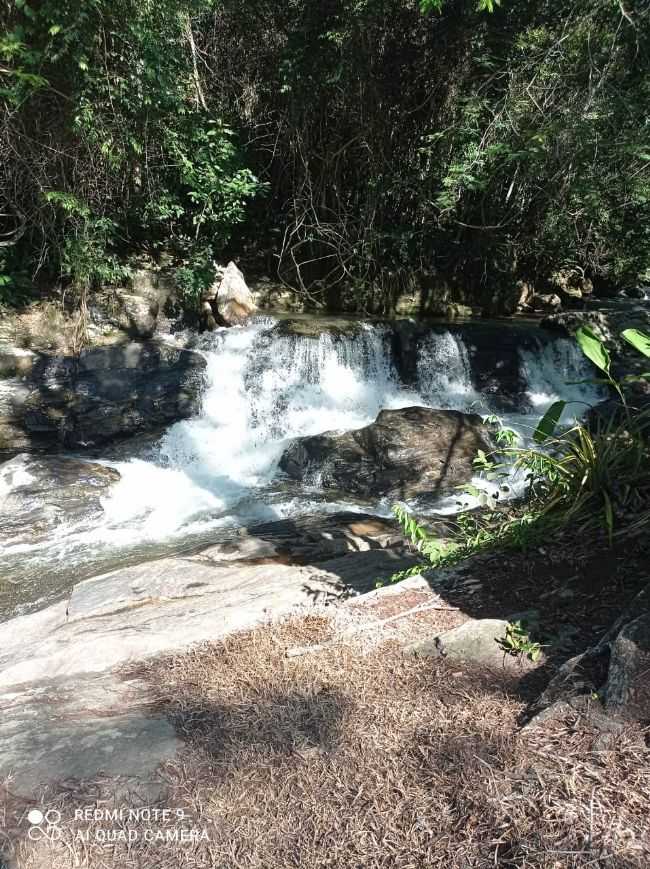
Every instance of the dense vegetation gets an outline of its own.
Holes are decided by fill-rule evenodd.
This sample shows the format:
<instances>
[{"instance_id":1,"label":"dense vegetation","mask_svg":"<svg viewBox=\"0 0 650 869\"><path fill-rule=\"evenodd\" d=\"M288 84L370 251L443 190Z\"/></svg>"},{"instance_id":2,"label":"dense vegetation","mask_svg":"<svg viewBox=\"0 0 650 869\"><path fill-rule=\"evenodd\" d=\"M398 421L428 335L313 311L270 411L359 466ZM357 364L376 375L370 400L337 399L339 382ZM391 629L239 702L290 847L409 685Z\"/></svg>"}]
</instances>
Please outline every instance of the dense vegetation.
<instances>
[{"instance_id":1,"label":"dense vegetation","mask_svg":"<svg viewBox=\"0 0 650 869\"><path fill-rule=\"evenodd\" d=\"M634 389L650 381L650 372L631 373L618 380L611 374L611 356L604 342L588 327L579 328L575 337L582 351L601 374L594 382L608 387L617 396L598 408L591 408L591 416L557 433L558 424L568 403L562 399L552 404L538 423L531 445L523 445L517 432L503 425L497 416L486 419L494 428L495 450L489 455L480 450L474 462L477 473L492 485L492 491L478 489L472 484L461 488L475 497L484 510L458 514L449 538L443 540L423 526L403 504L396 504L393 511L410 543L423 556L424 562L437 566L451 564L473 554L497 548L526 550L530 547L553 538L560 530L568 528L580 535L606 532L610 545L616 540L628 545L636 538L643 537L650 522L650 406L645 392ZM620 336L640 354L645 369L650 355L650 333L628 328ZM513 480L513 472L524 484L522 494L513 510L501 510L497 499L503 482L507 491ZM421 565L392 577L396 581L421 569Z\"/></svg>"},{"instance_id":2,"label":"dense vegetation","mask_svg":"<svg viewBox=\"0 0 650 869\"><path fill-rule=\"evenodd\" d=\"M345 290L375 307L414 282L431 289L444 283L485 303L521 279L543 286L560 270L572 270L606 289L635 284L650 265L649 41L650 9L644 0L593 0L579 5L565 0L503 0L502 4L472 0L329 0L325 2L252 0L246 4L225 0L0 0L0 294L15 302L36 279L48 286L60 279L82 286L121 280L129 255L166 253L184 265L184 281L190 289L209 277L211 258L234 252L303 293Z\"/></svg>"}]
</instances>

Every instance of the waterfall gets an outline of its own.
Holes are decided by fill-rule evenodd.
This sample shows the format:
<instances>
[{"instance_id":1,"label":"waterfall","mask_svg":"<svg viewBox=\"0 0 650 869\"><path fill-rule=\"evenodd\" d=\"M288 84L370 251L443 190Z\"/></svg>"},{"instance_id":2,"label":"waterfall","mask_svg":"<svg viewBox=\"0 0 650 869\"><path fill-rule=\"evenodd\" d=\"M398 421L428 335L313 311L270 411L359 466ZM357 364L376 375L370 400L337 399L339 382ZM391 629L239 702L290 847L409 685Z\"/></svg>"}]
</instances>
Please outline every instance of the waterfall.
<instances>
[{"instance_id":1,"label":"waterfall","mask_svg":"<svg viewBox=\"0 0 650 869\"><path fill-rule=\"evenodd\" d=\"M481 402L481 397L474 387L468 350L462 338L457 334L447 331L442 333L433 333L425 337L420 343L417 361L417 373L418 387L427 404L431 407L467 411L475 409Z\"/></svg>"},{"instance_id":2,"label":"waterfall","mask_svg":"<svg viewBox=\"0 0 650 869\"><path fill-rule=\"evenodd\" d=\"M207 358L207 382L200 417L174 424L165 435L153 460L133 460L115 465L123 477L104 506L110 523L144 518L144 532L158 538L172 532L197 515L223 512L246 500L273 480L281 454L290 438L333 430L351 430L373 422L380 410L426 403L420 394L402 387L391 356L390 337L386 328L362 325L358 334L348 336L323 333L317 338L276 335L265 320L247 327L217 331L204 351Z\"/></svg>"},{"instance_id":3,"label":"waterfall","mask_svg":"<svg viewBox=\"0 0 650 869\"><path fill-rule=\"evenodd\" d=\"M334 430L352 430L373 422L380 410L420 405L490 414L503 408L502 395L477 388L475 342L493 349L496 332L473 331L471 341L462 327L451 330L422 330L412 349L415 354L415 383L407 387L398 376L404 362L390 325L359 324L353 335L323 332L317 338L279 332L276 321L261 317L246 326L220 330L199 339L199 349L206 356L207 372L201 412L197 417L174 424L155 444L125 460L104 462L119 470L121 478L103 500L104 518L89 531L61 524L56 536L46 542L6 547L0 554L0 574L19 584L46 575L52 588L109 568L128 559L153 557L214 539L218 528L317 510L368 509L388 514L391 504L334 500L313 481L309 487L290 482L277 473L278 461L291 438ZM585 380L592 374L576 343L552 337L536 338L533 333L520 347L516 340L504 343L504 365L497 359L495 376L498 388L520 390L504 405L511 410L500 414L504 423L517 429L524 438L531 433L548 404L559 396L593 404L602 396L592 384L567 386L567 382ZM438 511L453 512L459 508L455 497L437 506ZM573 410L579 414L585 404L576 404ZM3 491L11 481L2 481Z\"/></svg>"},{"instance_id":4,"label":"waterfall","mask_svg":"<svg viewBox=\"0 0 650 869\"><path fill-rule=\"evenodd\" d=\"M417 356L417 384L410 390L399 381L388 327L361 324L356 335L321 333L317 338L278 334L267 317L246 327L220 331L212 335L204 349L207 359L207 381L200 417L175 424L165 433L154 456L116 464L122 478L104 505L109 524L142 521L141 532L157 540L175 532L195 517L219 516L252 499L265 500L265 490L272 484L282 452L292 438L335 430L352 430L373 422L380 410L419 405L489 414L498 410L492 395L483 395L474 388L468 348L459 332L428 332L419 341ZM599 395L592 385L568 386L567 382L588 378L588 367L576 343L561 338L537 342L534 349L518 348L519 364L527 390L519 398L519 411L503 415L505 424L513 425L525 438L549 404L560 395L574 401L593 403Z\"/></svg>"},{"instance_id":5,"label":"waterfall","mask_svg":"<svg viewBox=\"0 0 650 869\"><path fill-rule=\"evenodd\" d=\"M533 411L541 416L558 397L572 403L569 409L571 415L574 419L582 416L588 407L602 400L604 396L603 389L590 381L596 376L595 369L590 366L578 346L576 341L564 338L557 338L540 344L534 349L519 349L522 376L527 386L527 395L531 404Z\"/></svg>"}]
</instances>

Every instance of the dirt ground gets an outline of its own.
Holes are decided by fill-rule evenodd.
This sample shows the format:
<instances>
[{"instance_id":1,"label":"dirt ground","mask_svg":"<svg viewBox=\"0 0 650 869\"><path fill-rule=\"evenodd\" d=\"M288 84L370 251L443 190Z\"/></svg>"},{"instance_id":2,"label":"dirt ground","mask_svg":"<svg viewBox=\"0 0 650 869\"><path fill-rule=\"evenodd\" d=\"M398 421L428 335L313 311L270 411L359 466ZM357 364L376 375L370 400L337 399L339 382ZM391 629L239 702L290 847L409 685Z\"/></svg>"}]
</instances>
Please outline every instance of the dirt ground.
<instances>
[{"instance_id":1,"label":"dirt ground","mask_svg":"<svg viewBox=\"0 0 650 869\"><path fill-rule=\"evenodd\" d=\"M644 542L615 550L592 543L566 551L556 547L486 559L467 576L461 570L445 590L412 589L399 596L388 594L260 628L138 669L156 689L156 710L168 713L185 745L177 759L160 770L159 781L136 787L110 778L52 790L43 799L60 817L57 834L30 842L20 821L32 807L5 794L7 866L23 869L214 867L221 869L385 869L500 867L507 869L563 869L568 866L637 869L650 866L650 721L632 721L610 730L596 725L578 710L539 726L526 726L532 705L561 660L599 638L643 581L648 566ZM537 609L537 631L546 648L539 665L481 669L449 660L404 655L403 642L431 635L475 617L493 617ZM170 813L152 820L74 818L75 811L111 810L126 805L155 806ZM107 828L124 832L107 842Z\"/></svg>"}]
</instances>

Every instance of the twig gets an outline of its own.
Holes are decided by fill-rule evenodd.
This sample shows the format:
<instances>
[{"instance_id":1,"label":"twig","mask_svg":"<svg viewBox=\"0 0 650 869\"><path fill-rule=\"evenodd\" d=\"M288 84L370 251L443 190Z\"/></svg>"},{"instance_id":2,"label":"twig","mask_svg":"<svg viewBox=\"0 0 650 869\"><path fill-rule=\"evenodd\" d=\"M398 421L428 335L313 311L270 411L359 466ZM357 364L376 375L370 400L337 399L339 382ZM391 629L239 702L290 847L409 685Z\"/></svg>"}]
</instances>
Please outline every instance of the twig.
<instances>
[{"instance_id":1,"label":"twig","mask_svg":"<svg viewBox=\"0 0 650 869\"><path fill-rule=\"evenodd\" d=\"M297 657L306 654L318 652L330 648L340 642L346 642L343 638L346 634L349 636L363 631L381 627L391 622L410 615L432 610L443 611L458 611L460 607L449 606L437 604L419 604L405 611L375 622L366 623L357 627L349 629L341 636L334 639L326 643L309 646L293 647L286 651L286 657Z\"/></svg>"}]
</instances>

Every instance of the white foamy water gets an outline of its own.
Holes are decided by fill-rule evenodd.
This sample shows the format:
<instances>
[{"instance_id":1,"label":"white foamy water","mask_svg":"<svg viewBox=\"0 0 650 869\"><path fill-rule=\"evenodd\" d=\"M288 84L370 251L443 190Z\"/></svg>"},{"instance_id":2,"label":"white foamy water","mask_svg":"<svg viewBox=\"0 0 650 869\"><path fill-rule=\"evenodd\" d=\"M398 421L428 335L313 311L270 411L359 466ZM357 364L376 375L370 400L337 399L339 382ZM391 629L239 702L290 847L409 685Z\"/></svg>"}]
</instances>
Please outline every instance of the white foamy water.
<instances>
[{"instance_id":1,"label":"white foamy water","mask_svg":"<svg viewBox=\"0 0 650 869\"><path fill-rule=\"evenodd\" d=\"M216 334L207 354L207 381L201 416L172 426L160 443L158 456L152 461L137 460L115 464L122 478L104 504L108 523L141 520L141 531L155 540L170 534L197 516L226 512L271 483L286 444L293 438L333 430L348 430L361 427L374 419L381 409L402 407L423 402L418 393L405 390L399 382L386 348L384 332L367 327L358 336L347 338L323 334L317 339L271 336L265 323L244 328L224 330Z\"/></svg>"},{"instance_id":2,"label":"white foamy water","mask_svg":"<svg viewBox=\"0 0 650 869\"><path fill-rule=\"evenodd\" d=\"M267 317L249 326L215 332L203 346L208 370L200 415L171 426L152 451L125 461L108 463L119 470L121 478L103 502L104 516L99 525L82 531L62 525L55 539L0 552L0 574L19 579L50 574L73 583L95 563L105 568L133 551L140 557L177 549L228 525L277 518L313 510L362 509L388 513L389 503L362 504L333 502L318 489L316 477L309 487L283 481L277 474L278 461L292 438L335 430L351 430L373 422L380 410L418 405L490 414L495 397L479 393L473 384L470 353L459 331L429 333L419 343L416 385L406 388L397 374L388 327L363 325L354 337L323 333L317 338L283 336L272 330L274 322ZM567 387L566 382L591 376L575 343L559 339L541 343L536 350L520 350L521 371L528 386L522 401L528 409L501 417L525 436L551 402L559 396L593 403L599 395L590 385ZM459 509L453 498L438 507L446 513ZM492 487L483 480L473 481L488 492Z\"/></svg>"},{"instance_id":3,"label":"white foamy water","mask_svg":"<svg viewBox=\"0 0 650 869\"><path fill-rule=\"evenodd\" d=\"M417 364L418 385L422 396L429 406L437 408L479 412L484 403L483 399L473 386L470 360L467 348L459 335L448 331L441 333L433 333L420 342Z\"/></svg>"}]
</instances>

